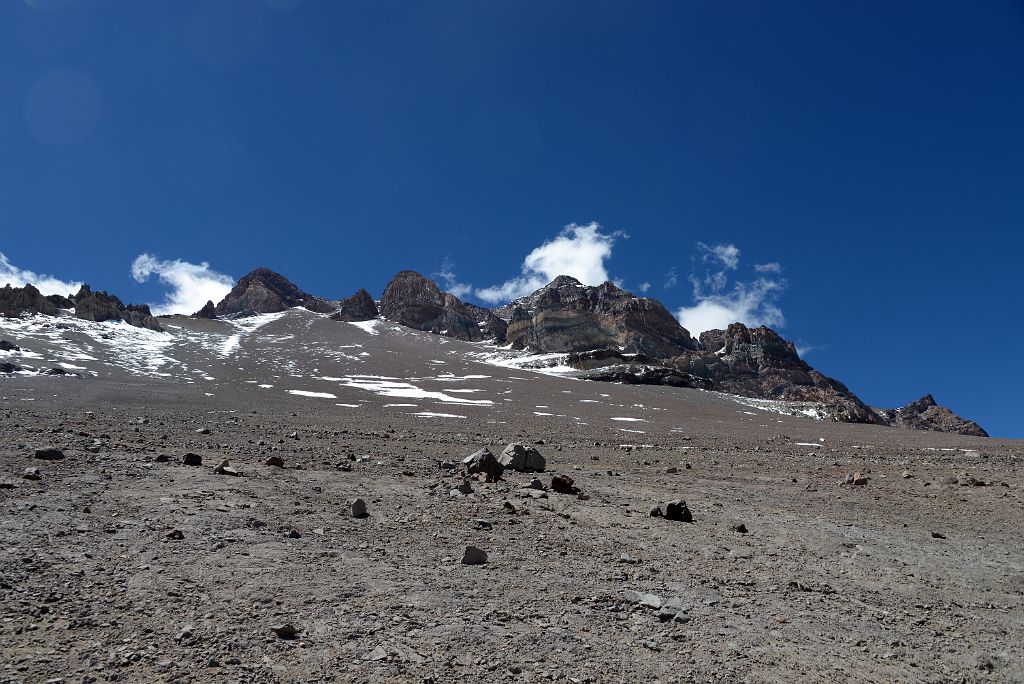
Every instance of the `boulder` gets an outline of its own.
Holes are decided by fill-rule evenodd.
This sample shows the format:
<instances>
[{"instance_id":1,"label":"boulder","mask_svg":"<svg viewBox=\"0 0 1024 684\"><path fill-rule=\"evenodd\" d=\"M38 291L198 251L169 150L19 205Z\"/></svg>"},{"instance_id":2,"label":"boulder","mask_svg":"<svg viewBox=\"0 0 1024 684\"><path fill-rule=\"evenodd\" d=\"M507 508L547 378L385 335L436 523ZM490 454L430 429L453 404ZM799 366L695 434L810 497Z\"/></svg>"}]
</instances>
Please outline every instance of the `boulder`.
<instances>
[{"instance_id":1,"label":"boulder","mask_svg":"<svg viewBox=\"0 0 1024 684\"><path fill-rule=\"evenodd\" d=\"M368 516L366 502L360 498L356 498L349 501L350 515L355 518L364 518Z\"/></svg>"},{"instance_id":2,"label":"boulder","mask_svg":"<svg viewBox=\"0 0 1024 684\"><path fill-rule=\"evenodd\" d=\"M481 476L485 482L495 482L500 479L504 471L505 467L487 448L483 448L462 460L469 474L474 475Z\"/></svg>"},{"instance_id":3,"label":"boulder","mask_svg":"<svg viewBox=\"0 0 1024 684\"><path fill-rule=\"evenodd\" d=\"M557 493L564 494L578 494L578 489L574 485L574 480L569 476L562 474L557 474L552 477L551 484L551 489Z\"/></svg>"},{"instance_id":4,"label":"boulder","mask_svg":"<svg viewBox=\"0 0 1024 684\"><path fill-rule=\"evenodd\" d=\"M8 341L0 339L0 351L21 351L21 348L15 344Z\"/></svg>"},{"instance_id":5,"label":"boulder","mask_svg":"<svg viewBox=\"0 0 1024 684\"><path fill-rule=\"evenodd\" d=\"M503 451L499 459L500 463L506 468L521 472L543 472L546 467L545 459L534 447L526 446L520 443L510 443Z\"/></svg>"},{"instance_id":6,"label":"boulder","mask_svg":"<svg viewBox=\"0 0 1024 684\"><path fill-rule=\"evenodd\" d=\"M199 454L191 453L185 453L182 458L182 464L188 466L202 466L202 458Z\"/></svg>"}]
</instances>

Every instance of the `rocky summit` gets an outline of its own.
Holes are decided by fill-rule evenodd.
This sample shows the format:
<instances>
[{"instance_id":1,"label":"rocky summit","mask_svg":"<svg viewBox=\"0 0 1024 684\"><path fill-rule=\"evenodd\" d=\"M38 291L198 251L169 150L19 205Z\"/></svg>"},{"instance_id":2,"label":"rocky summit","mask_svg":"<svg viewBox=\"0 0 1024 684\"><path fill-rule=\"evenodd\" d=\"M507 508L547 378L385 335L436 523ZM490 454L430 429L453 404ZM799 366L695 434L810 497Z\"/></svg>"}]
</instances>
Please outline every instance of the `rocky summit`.
<instances>
[{"instance_id":1,"label":"rocky summit","mask_svg":"<svg viewBox=\"0 0 1024 684\"><path fill-rule=\"evenodd\" d=\"M643 353L653 357L667 357L698 348L697 343L659 301L648 298L639 298L609 282L596 286L585 286L570 276L560 276L539 290L496 310L496 314L508 321L507 340L517 349L528 349L540 352L571 352L611 347L627 352Z\"/></svg>"},{"instance_id":2,"label":"rocky summit","mask_svg":"<svg viewBox=\"0 0 1024 684\"><path fill-rule=\"evenodd\" d=\"M355 322L376 319L380 313L371 295L364 289L360 288L354 295L340 301L336 310L331 316L332 320L347 322Z\"/></svg>"},{"instance_id":3,"label":"rocky summit","mask_svg":"<svg viewBox=\"0 0 1024 684\"><path fill-rule=\"evenodd\" d=\"M919 430L927 430L987 437L988 433L976 422L962 418L949 409L938 405L932 395L928 394L921 398L900 408L894 409L876 409L877 414L889 425Z\"/></svg>"},{"instance_id":4,"label":"rocky summit","mask_svg":"<svg viewBox=\"0 0 1024 684\"><path fill-rule=\"evenodd\" d=\"M294 307L302 307L317 313L332 313L336 307L329 302L303 291L283 276L267 268L258 268L240 279L235 286L215 308L215 315L220 316L241 316L265 313L275 313Z\"/></svg>"},{"instance_id":5,"label":"rocky summit","mask_svg":"<svg viewBox=\"0 0 1024 684\"><path fill-rule=\"evenodd\" d=\"M384 290L380 306L381 315L402 325L416 329L467 341L480 341L498 336L504 327L489 310L474 306L468 306L452 294L442 292L435 282L414 271L406 270L397 273Z\"/></svg>"}]
</instances>

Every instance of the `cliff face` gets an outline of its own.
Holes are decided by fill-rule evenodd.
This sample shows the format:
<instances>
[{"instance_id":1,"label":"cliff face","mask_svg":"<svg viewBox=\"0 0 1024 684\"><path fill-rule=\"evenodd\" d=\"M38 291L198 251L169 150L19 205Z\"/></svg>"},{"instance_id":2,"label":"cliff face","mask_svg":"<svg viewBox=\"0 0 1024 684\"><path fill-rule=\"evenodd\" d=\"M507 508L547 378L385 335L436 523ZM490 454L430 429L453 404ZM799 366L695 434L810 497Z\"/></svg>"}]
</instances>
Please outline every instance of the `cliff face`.
<instances>
[{"instance_id":1,"label":"cliff face","mask_svg":"<svg viewBox=\"0 0 1024 684\"><path fill-rule=\"evenodd\" d=\"M215 308L215 316L241 315L279 312L293 307L300 306L318 313L331 313L336 309L333 304L303 291L282 275L265 268L259 268L244 276L220 303Z\"/></svg>"},{"instance_id":2,"label":"cliff face","mask_svg":"<svg viewBox=\"0 0 1024 684\"><path fill-rule=\"evenodd\" d=\"M567 352L591 350L603 347L612 347L628 352L637 352L657 357L669 356L697 348L697 343L660 302L647 298L639 298L609 282L594 287L582 285L577 279L561 275L541 290L494 311L508 321L507 340L517 349L532 349L542 352Z\"/></svg>"}]
</instances>

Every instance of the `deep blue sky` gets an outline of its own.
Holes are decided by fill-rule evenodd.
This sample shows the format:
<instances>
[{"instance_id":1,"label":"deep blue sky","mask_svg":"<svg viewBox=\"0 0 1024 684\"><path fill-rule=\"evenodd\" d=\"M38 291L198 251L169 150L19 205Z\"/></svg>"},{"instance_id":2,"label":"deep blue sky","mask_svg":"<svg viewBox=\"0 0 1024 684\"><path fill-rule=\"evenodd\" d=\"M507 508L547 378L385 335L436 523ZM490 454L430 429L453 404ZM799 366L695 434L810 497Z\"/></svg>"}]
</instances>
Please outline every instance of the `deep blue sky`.
<instances>
[{"instance_id":1,"label":"deep blue sky","mask_svg":"<svg viewBox=\"0 0 1024 684\"><path fill-rule=\"evenodd\" d=\"M156 301L162 288L132 281L129 264L141 252L199 262L236 277L261 264L276 268L313 293L340 298L362 286L379 295L392 273L405 267L436 274L447 255L462 282L491 286L516 275L525 255L568 224L594 221L630 236L617 241L606 266L629 289L643 282L673 311L694 301L686 277L695 267L696 242L736 244L743 262L729 277L750 281L755 262L779 262L787 287L777 301L787 319L782 333L814 348L806 358L875 405L899 406L926 392L1000 436L1024 436L1021 367L1015 353L1024 335L1021 262L1024 221L1024 4L1007 1L836 2L423 2L275 0L242 2L11 0L0 6L0 249L16 266L112 290L128 300ZM665 290L665 274L675 267L681 283Z\"/></svg>"}]
</instances>

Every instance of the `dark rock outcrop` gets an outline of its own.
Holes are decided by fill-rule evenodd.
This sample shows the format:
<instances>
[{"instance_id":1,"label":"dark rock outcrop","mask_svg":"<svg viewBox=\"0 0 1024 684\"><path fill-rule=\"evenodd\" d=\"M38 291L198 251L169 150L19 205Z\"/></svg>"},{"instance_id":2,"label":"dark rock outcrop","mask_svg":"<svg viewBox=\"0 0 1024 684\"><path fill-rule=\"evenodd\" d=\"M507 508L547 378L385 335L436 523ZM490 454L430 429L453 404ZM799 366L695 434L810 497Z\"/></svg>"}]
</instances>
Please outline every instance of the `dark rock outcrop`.
<instances>
[{"instance_id":1,"label":"dark rock outcrop","mask_svg":"<svg viewBox=\"0 0 1024 684\"><path fill-rule=\"evenodd\" d=\"M0 339L0 351L21 351L20 347L13 343L6 340Z\"/></svg>"},{"instance_id":2,"label":"dark rock outcrop","mask_svg":"<svg viewBox=\"0 0 1024 684\"><path fill-rule=\"evenodd\" d=\"M76 317L80 319L98 322L112 320L123 321L131 325L158 331L163 331L156 318L152 314L148 305L124 305L119 298L104 291L92 291L88 285L83 285L73 299Z\"/></svg>"},{"instance_id":3,"label":"dark rock outcrop","mask_svg":"<svg viewBox=\"0 0 1024 684\"><path fill-rule=\"evenodd\" d=\"M215 316L249 315L261 313L273 313L299 306L318 313L332 313L336 308L331 303L303 291L283 276L266 268L258 268L240 279L235 286L215 308Z\"/></svg>"},{"instance_id":4,"label":"dark rock outcrop","mask_svg":"<svg viewBox=\"0 0 1024 684\"><path fill-rule=\"evenodd\" d=\"M793 343L784 339L768 327L748 328L740 323L734 323L725 330L707 331L700 336L702 351L684 353L668 361L668 365L689 374L712 381L716 390L744 396L785 401L815 402L824 405L833 418L844 422L865 423L881 423L879 417L843 384L818 372L800 358Z\"/></svg>"},{"instance_id":5,"label":"dark rock outcrop","mask_svg":"<svg viewBox=\"0 0 1024 684\"><path fill-rule=\"evenodd\" d=\"M575 278L560 276L543 288L496 310L496 314L508 321L507 340L517 349L530 349L542 352L570 352L609 347L656 357L668 357L699 348L697 343L659 301L648 298L639 298L609 282L596 286L584 286Z\"/></svg>"},{"instance_id":6,"label":"dark rock outcrop","mask_svg":"<svg viewBox=\"0 0 1024 684\"><path fill-rule=\"evenodd\" d=\"M939 406L932 395L928 394L923 397L900 408L894 409L877 409L877 413L884 419L887 424L897 427L919 430L926 430L984 437L989 437L988 433L976 422L962 418L948 408Z\"/></svg>"},{"instance_id":7,"label":"dark rock outcrop","mask_svg":"<svg viewBox=\"0 0 1024 684\"><path fill-rule=\"evenodd\" d=\"M366 290L361 288L353 295L340 302L337 310L329 317L333 320L347 322L356 322L376 319L379 315L376 304L372 297Z\"/></svg>"},{"instance_id":8,"label":"dark rock outcrop","mask_svg":"<svg viewBox=\"0 0 1024 684\"><path fill-rule=\"evenodd\" d=\"M7 317L18 317L25 314L37 313L47 315L57 315L59 307L42 295L37 288L30 284L17 288L7 284L0 291L0 315Z\"/></svg>"},{"instance_id":9,"label":"dark rock outcrop","mask_svg":"<svg viewBox=\"0 0 1024 684\"><path fill-rule=\"evenodd\" d=\"M414 271L406 270L398 273L386 287L381 300L380 314L390 320L415 329L432 332L467 341L482 341L490 337L486 332L488 317L480 312L490 312L464 303L452 294L441 292L437 284ZM478 322L478 316L483 318L485 322ZM492 322L492 327L500 327Z\"/></svg>"},{"instance_id":10,"label":"dark rock outcrop","mask_svg":"<svg viewBox=\"0 0 1024 684\"><path fill-rule=\"evenodd\" d=\"M204 319L216 319L216 308L214 304L210 299L198 312L197 312L192 315L193 318Z\"/></svg>"},{"instance_id":11,"label":"dark rock outcrop","mask_svg":"<svg viewBox=\"0 0 1024 684\"><path fill-rule=\"evenodd\" d=\"M60 309L70 309L74 307L74 303L67 297L56 295L48 295L45 299Z\"/></svg>"}]
</instances>

